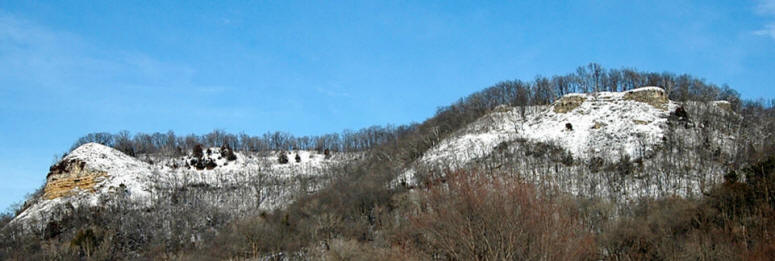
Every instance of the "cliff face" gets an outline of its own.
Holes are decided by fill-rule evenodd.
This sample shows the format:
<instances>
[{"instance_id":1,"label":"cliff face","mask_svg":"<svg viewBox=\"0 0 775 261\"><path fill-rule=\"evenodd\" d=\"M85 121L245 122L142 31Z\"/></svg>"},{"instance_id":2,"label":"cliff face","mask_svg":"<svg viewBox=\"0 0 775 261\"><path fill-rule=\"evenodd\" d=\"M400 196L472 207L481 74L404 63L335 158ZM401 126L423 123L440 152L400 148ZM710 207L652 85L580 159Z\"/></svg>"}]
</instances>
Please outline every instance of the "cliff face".
<instances>
[{"instance_id":1,"label":"cliff face","mask_svg":"<svg viewBox=\"0 0 775 261\"><path fill-rule=\"evenodd\" d=\"M71 160L62 161L52 166L47 176L47 180L44 189L44 198L49 200L71 195L79 191L84 191L92 193L96 192L95 185L104 180L107 176L107 172L92 169L86 165L86 162L76 159L69 159Z\"/></svg>"}]
</instances>

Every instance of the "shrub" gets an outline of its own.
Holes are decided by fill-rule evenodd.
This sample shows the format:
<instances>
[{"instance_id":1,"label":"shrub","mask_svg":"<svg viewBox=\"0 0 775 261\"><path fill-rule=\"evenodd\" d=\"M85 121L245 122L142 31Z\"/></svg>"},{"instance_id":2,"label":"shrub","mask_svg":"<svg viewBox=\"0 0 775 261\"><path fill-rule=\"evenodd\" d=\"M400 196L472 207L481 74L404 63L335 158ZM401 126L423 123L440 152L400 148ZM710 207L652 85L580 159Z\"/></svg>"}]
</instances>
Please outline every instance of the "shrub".
<instances>
[{"instance_id":1,"label":"shrub","mask_svg":"<svg viewBox=\"0 0 775 261\"><path fill-rule=\"evenodd\" d=\"M728 177L725 182L714 187L702 199L666 198L657 200L649 199L641 200L632 213L620 218L605 229L600 235L600 247L608 254L607 259L618 260L679 260L769 260L775 253L775 245L772 240L775 236L775 209L773 205L775 162L775 158L751 166L740 171L746 175L746 182L737 182L735 177Z\"/></svg>"},{"instance_id":2,"label":"shrub","mask_svg":"<svg viewBox=\"0 0 775 261\"><path fill-rule=\"evenodd\" d=\"M214 160L208 159L207 158L204 162L204 167L211 171L213 169L218 166L217 165Z\"/></svg>"},{"instance_id":3,"label":"shrub","mask_svg":"<svg viewBox=\"0 0 775 261\"><path fill-rule=\"evenodd\" d=\"M692 221L696 216L696 202L676 197L657 200L649 199L641 200L629 216L622 217L612 224L611 229L601 234L600 238L601 246L609 254L609 258L616 260L666 260L683 259L681 255L688 258L690 253L684 251L689 241L698 239L689 237L687 233L692 229ZM704 236L702 233L695 236Z\"/></svg>"},{"instance_id":4,"label":"shrub","mask_svg":"<svg viewBox=\"0 0 775 261\"><path fill-rule=\"evenodd\" d=\"M279 156L278 157L278 163L283 164L287 164L289 161L288 157L286 153L287 152L280 152Z\"/></svg>"},{"instance_id":5,"label":"shrub","mask_svg":"<svg viewBox=\"0 0 775 261\"><path fill-rule=\"evenodd\" d=\"M295 156L295 159L296 163L300 163L302 159L301 160L301 156L297 153Z\"/></svg>"},{"instance_id":6,"label":"shrub","mask_svg":"<svg viewBox=\"0 0 775 261\"><path fill-rule=\"evenodd\" d=\"M101 242L102 241L100 233L96 233L94 229L90 228L79 230L70 242L71 248L77 251L79 251L82 256L90 257L95 251Z\"/></svg>"},{"instance_id":7,"label":"shrub","mask_svg":"<svg viewBox=\"0 0 775 261\"><path fill-rule=\"evenodd\" d=\"M679 120L684 121L688 120L688 116L689 116L685 109L681 106L679 106L672 114Z\"/></svg>"},{"instance_id":8,"label":"shrub","mask_svg":"<svg viewBox=\"0 0 775 261\"><path fill-rule=\"evenodd\" d=\"M233 161L237 159L236 155L233 150L228 144L225 144L221 146L221 155L227 159L229 161Z\"/></svg>"},{"instance_id":9,"label":"shrub","mask_svg":"<svg viewBox=\"0 0 775 261\"><path fill-rule=\"evenodd\" d=\"M604 159L603 159L599 157L592 157L589 162L588 167L591 172L596 173L602 170L605 163Z\"/></svg>"},{"instance_id":10,"label":"shrub","mask_svg":"<svg viewBox=\"0 0 775 261\"><path fill-rule=\"evenodd\" d=\"M353 240L334 239L330 244L330 249L321 256L315 258L322 260L415 260L398 249L382 248L376 248L370 245Z\"/></svg>"},{"instance_id":11,"label":"shrub","mask_svg":"<svg viewBox=\"0 0 775 261\"><path fill-rule=\"evenodd\" d=\"M191 163L191 167L192 166L198 170L202 170L206 168L205 167L204 161L206 160L200 159L192 159L190 163Z\"/></svg>"},{"instance_id":12,"label":"shrub","mask_svg":"<svg viewBox=\"0 0 775 261\"><path fill-rule=\"evenodd\" d=\"M201 144L196 144L193 149L192 153L193 157L200 159L204 156L203 149Z\"/></svg>"},{"instance_id":13,"label":"shrub","mask_svg":"<svg viewBox=\"0 0 775 261\"><path fill-rule=\"evenodd\" d=\"M418 213L410 217L411 222L410 233L403 239L414 249L429 256L435 256L443 259L462 260L575 260L592 258L595 254L595 249L591 234L585 230L577 215L564 202L539 195L534 186L516 181L479 176L475 173L460 173L447 174L447 183L433 186L426 192L422 192L422 206Z\"/></svg>"}]
</instances>

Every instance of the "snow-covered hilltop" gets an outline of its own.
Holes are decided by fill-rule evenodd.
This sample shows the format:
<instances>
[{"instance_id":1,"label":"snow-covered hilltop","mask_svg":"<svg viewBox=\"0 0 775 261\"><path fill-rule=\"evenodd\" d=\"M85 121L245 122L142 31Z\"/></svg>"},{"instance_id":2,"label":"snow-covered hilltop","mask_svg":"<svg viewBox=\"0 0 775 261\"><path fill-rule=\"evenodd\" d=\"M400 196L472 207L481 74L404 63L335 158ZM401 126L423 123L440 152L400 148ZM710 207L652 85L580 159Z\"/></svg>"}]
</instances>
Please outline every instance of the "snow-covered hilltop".
<instances>
[{"instance_id":1,"label":"snow-covered hilltop","mask_svg":"<svg viewBox=\"0 0 775 261\"><path fill-rule=\"evenodd\" d=\"M496 146L502 142L520 138L559 145L571 153L574 158L589 158L593 156L617 159L624 154L634 158L643 155L642 149L651 147L661 141L669 114L677 108L677 104L668 100L660 87L644 87L626 92L604 92L589 94L567 94L550 106L526 108L524 112L519 108L501 107L431 149L423 158L424 162L440 162L461 163L490 153Z\"/></svg>"},{"instance_id":2,"label":"snow-covered hilltop","mask_svg":"<svg viewBox=\"0 0 775 261\"><path fill-rule=\"evenodd\" d=\"M167 156L155 155L129 156L115 149L95 143L87 143L77 148L50 168L42 195L26 203L27 208L15 218L14 222L21 220L33 220L44 221L57 216L55 209L69 209L85 204L89 206L102 206L117 196L140 207L150 206L161 197L168 197L172 191L189 188L212 191L223 190L212 194L220 194L212 203L243 211L248 208L268 209L287 204L295 190L311 191L323 184L299 184L299 180L318 177L329 168L351 159L352 155L332 153L327 155L313 151L267 152L262 153L236 152L217 147L204 149L200 155ZM279 160L283 156L287 161Z\"/></svg>"},{"instance_id":3,"label":"snow-covered hilltop","mask_svg":"<svg viewBox=\"0 0 775 261\"><path fill-rule=\"evenodd\" d=\"M604 92L566 95L547 106L517 107L502 106L448 137L425 153L399 180L411 185L418 181L415 174L426 175L461 168L486 168L490 171L506 173L536 182L558 186L567 191L592 195L628 194L632 196L682 194L702 191L705 185L719 180L726 169L721 160L703 165L689 160L700 156L684 157L678 156L683 150L700 146L716 149L722 154L729 154L735 149L731 142L733 135L704 127L703 123L690 121L686 111L701 107L717 114L731 114L724 106L724 102L681 104L669 100L660 87L643 87L624 92ZM662 169L667 163L676 168L683 168L687 173L685 177L678 177ZM638 180L629 178L612 188L611 182L638 172ZM714 139L710 140L699 137L714 131ZM670 151L663 149L669 145ZM615 174L624 171L628 173Z\"/></svg>"}]
</instances>

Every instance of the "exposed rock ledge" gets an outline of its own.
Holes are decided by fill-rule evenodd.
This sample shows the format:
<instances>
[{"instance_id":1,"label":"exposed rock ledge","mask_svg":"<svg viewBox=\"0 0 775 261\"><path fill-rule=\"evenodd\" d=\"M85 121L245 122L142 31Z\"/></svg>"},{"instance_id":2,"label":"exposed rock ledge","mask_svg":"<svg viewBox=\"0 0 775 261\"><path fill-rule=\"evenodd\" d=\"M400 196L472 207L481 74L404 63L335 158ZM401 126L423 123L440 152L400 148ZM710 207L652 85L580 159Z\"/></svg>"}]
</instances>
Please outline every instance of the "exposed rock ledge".
<instances>
[{"instance_id":1,"label":"exposed rock ledge","mask_svg":"<svg viewBox=\"0 0 775 261\"><path fill-rule=\"evenodd\" d=\"M555 113L565 113L571 111L576 108L580 106L586 100L585 96L574 94L570 94L564 96L559 99L554 103L554 107L553 109Z\"/></svg>"},{"instance_id":2,"label":"exposed rock ledge","mask_svg":"<svg viewBox=\"0 0 775 261\"><path fill-rule=\"evenodd\" d=\"M567 113L577 108L587 101L614 102L619 100L630 101L634 101L648 104L665 112L668 108L669 100L663 89L659 87L643 87L623 92L602 92L590 94L585 94L573 93L565 95L553 103L553 111L556 113Z\"/></svg>"},{"instance_id":3,"label":"exposed rock ledge","mask_svg":"<svg viewBox=\"0 0 775 261\"><path fill-rule=\"evenodd\" d=\"M95 170L88 167L85 162L77 159L72 159L68 160L64 160L52 166L47 176L47 181L44 190L44 197L48 200L71 195L79 191L95 192L95 185L103 180L107 176L107 172Z\"/></svg>"},{"instance_id":4,"label":"exposed rock ledge","mask_svg":"<svg viewBox=\"0 0 775 261\"><path fill-rule=\"evenodd\" d=\"M656 108L666 111L669 102L668 98L663 89L656 87L642 87L624 93L623 100L629 100L636 101L644 103L651 105Z\"/></svg>"}]
</instances>

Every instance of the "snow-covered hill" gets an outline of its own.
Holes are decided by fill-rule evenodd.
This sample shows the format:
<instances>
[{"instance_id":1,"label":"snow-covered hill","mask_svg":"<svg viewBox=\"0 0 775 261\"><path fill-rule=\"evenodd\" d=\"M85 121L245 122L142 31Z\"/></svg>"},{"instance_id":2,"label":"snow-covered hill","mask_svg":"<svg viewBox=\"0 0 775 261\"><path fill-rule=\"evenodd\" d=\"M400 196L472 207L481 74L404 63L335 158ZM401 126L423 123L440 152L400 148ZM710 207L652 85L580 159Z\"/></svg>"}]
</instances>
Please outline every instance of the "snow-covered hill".
<instances>
[{"instance_id":1,"label":"snow-covered hill","mask_svg":"<svg viewBox=\"0 0 775 261\"><path fill-rule=\"evenodd\" d=\"M299 183L304 180L321 176L330 168L352 159L357 155L332 153L329 157L313 151L269 152L260 153L232 152L236 158L229 159L220 147L209 148L200 156L188 155L176 157L157 155L145 155L132 157L112 148L95 143L89 143L78 147L51 168L42 195L25 204L29 206L12 221L44 221L55 217L61 209L71 209L80 205L99 206L109 203L111 198L120 197L140 207L150 207L161 198L168 197L177 190L189 188L213 191L212 204L239 212L249 210L270 209L287 204L297 191L311 191L322 185L317 182ZM284 152L289 162L281 164L278 159ZM209 162L207 167L197 168L195 162Z\"/></svg>"},{"instance_id":2,"label":"snow-covered hill","mask_svg":"<svg viewBox=\"0 0 775 261\"><path fill-rule=\"evenodd\" d=\"M639 157L643 152L639 149L652 147L661 141L669 113L677 108L677 104L666 99L660 88L654 87L645 87L626 92L604 92L593 94L568 94L549 107L529 108L524 114L520 108L502 107L459 132L457 136L447 139L429 151L423 158L423 162L464 162L488 153L501 142L519 138L556 144L571 152L574 158L588 158L593 155L616 159L625 154L633 157ZM627 94L641 94L644 93L662 93L661 105L656 106L632 99L624 99ZM574 108L567 111L560 109L561 106ZM576 100L578 104L570 104L572 100Z\"/></svg>"},{"instance_id":3,"label":"snow-covered hill","mask_svg":"<svg viewBox=\"0 0 775 261\"><path fill-rule=\"evenodd\" d=\"M702 107L704 111L697 114L710 114L731 115L723 102L680 104L669 100L660 87L644 87L624 92L603 92L587 94L568 94L548 106L516 107L502 106L448 137L425 153L415 164L399 177L398 182L414 185L420 176L461 168L486 168L491 172L502 172L535 182L557 187L570 192L595 196L630 197L694 193L702 191L707 184L719 181L726 169L722 158L709 163L711 157L705 157L693 151L688 157L680 155L686 150L700 147L710 151L718 150L719 155L731 154L735 149L733 133L707 128L697 119L690 120L684 113ZM672 168L684 170L682 175L671 174ZM715 136L711 141L700 136ZM670 143L670 152L664 149Z\"/></svg>"}]
</instances>

